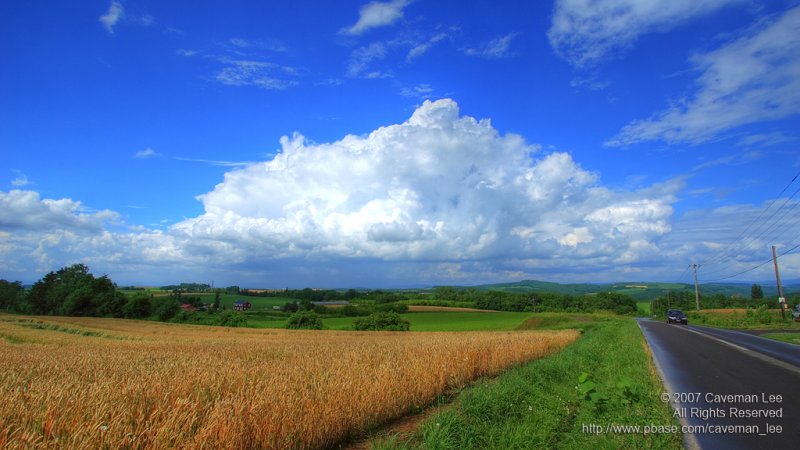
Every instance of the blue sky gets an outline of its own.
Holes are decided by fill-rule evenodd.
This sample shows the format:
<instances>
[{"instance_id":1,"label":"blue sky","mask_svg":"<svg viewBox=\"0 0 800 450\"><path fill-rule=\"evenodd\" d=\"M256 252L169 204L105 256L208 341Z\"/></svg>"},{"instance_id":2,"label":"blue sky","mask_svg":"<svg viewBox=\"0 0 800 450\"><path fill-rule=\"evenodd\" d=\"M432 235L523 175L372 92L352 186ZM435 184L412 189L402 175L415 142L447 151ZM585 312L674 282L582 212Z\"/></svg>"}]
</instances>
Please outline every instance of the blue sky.
<instances>
[{"instance_id":1,"label":"blue sky","mask_svg":"<svg viewBox=\"0 0 800 450\"><path fill-rule=\"evenodd\" d=\"M528 278L562 282L691 281L686 266L700 262L700 280L770 280L770 245L778 245L785 278L800 278L800 213L795 176L800 170L800 3L793 1L712 0L708 1L563 0L534 2L377 1L331 2L162 2L160 1L4 2L0 7L0 207L0 278L30 282L64 265L81 261L123 285L200 281L256 287L397 287L513 281Z\"/></svg>"}]
</instances>

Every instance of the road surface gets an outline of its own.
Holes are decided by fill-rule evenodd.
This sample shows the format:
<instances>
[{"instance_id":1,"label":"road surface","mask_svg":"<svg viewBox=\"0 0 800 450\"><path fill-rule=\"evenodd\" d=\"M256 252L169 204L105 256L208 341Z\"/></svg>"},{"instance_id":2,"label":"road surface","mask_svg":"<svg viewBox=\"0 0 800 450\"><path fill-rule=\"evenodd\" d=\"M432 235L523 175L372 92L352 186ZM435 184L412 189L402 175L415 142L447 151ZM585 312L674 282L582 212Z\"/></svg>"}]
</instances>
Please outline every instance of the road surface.
<instances>
[{"instance_id":1,"label":"road surface","mask_svg":"<svg viewBox=\"0 0 800 450\"><path fill-rule=\"evenodd\" d=\"M638 322L651 349L666 386L664 400L668 397L682 425L690 427L694 433L686 433L684 443L687 448L718 449L800 449L800 346L778 342L740 332L696 326L670 325L660 322L644 319Z\"/></svg>"}]
</instances>

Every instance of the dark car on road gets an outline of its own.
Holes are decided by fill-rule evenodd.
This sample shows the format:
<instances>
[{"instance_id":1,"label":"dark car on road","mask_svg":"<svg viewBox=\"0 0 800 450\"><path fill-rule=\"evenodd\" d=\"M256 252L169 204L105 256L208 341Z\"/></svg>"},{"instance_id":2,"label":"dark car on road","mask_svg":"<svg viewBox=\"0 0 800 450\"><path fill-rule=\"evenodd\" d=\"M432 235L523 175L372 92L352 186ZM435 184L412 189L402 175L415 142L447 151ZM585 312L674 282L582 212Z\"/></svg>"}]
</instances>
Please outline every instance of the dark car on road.
<instances>
[{"instance_id":1,"label":"dark car on road","mask_svg":"<svg viewBox=\"0 0 800 450\"><path fill-rule=\"evenodd\" d=\"M671 309L667 313L667 318L666 323L670 324L675 323L686 325L688 325L688 319L684 312L680 310Z\"/></svg>"}]
</instances>

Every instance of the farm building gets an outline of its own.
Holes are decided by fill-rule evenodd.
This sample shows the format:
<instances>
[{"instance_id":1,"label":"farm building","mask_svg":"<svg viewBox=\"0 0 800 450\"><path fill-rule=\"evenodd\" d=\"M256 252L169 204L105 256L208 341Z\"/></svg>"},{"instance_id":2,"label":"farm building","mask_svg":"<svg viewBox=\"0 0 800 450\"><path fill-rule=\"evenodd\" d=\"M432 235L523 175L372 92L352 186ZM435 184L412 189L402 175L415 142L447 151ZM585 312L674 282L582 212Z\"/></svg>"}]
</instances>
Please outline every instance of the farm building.
<instances>
[{"instance_id":1,"label":"farm building","mask_svg":"<svg viewBox=\"0 0 800 450\"><path fill-rule=\"evenodd\" d=\"M180 307L183 311L196 311L196 309L193 305L189 304L181 304Z\"/></svg>"},{"instance_id":2,"label":"farm building","mask_svg":"<svg viewBox=\"0 0 800 450\"><path fill-rule=\"evenodd\" d=\"M245 311L250 310L252 306L250 302L243 300L238 300L233 304L233 309L236 311Z\"/></svg>"}]
</instances>

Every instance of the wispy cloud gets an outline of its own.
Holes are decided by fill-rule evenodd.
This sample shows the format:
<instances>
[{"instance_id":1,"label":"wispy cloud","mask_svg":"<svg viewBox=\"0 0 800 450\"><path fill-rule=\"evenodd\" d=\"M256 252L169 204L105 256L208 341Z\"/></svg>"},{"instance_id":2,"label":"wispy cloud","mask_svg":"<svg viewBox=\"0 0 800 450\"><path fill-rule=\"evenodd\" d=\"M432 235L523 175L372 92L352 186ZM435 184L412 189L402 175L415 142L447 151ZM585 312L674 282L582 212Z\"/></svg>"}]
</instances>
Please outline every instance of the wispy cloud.
<instances>
[{"instance_id":1,"label":"wispy cloud","mask_svg":"<svg viewBox=\"0 0 800 450\"><path fill-rule=\"evenodd\" d=\"M764 158L764 154L759 151L748 151L731 155L704 162L694 167L692 171L697 171L708 168L718 166L741 165Z\"/></svg>"},{"instance_id":2,"label":"wispy cloud","mask_svg":"<svg viewBox=\"0 0 800 450\"><path fill-rule=\"evenodd\" d=\"M139 159L146 159L154 157L163 156L150 148L149 147L145 149L137 152L133 155L134 158Z\"/></svg>"},{"instance_id":3,"label":"wispy cloud","mask_svg":"<svg viewBox=\"0 0 800 450\"><path fill-rule=\"evenodd\" d=\"M769 133L762 133L749 135L740 139L737 143L738 146L747 147L766 147L796 140L796 138L786 135L780 132L773 132Z\"/></svg>"},{"instance_id":4,"label":"wispy cloud","mask_svg":"<svg viewBox=\"0 0 800 450\"><path fill-rule=\"evenodd\" d=\"M194 162L207 164L215 166L226 167L241 167L251 165L255 163L251 161L235 161L215 160L201 159L197 158L177 157L173 157L173 159L181 161Z\"/></svg>"},{"instance_id":5,"label":"wispy cloud","mask_svg":"<svg viewBox=\"0 0 800 450\"><path fill-rule=\"evenodd\" d=\"M238 167L253 164L253 161L238 161L214 160L185 157L164 155L155 151L151 148L146 148L146 149L135 153L133 157L137 159L148 159L156 157L165 157L180 161L200 163L224 167Z\"/></svg>"},{"instance_id":6,"label":"wispy cloud","mask_svg":"<svg viewBox=\"0 0 800 450\"><path fill-rule=\"evenodd\" d=\"M195 56L201 53L199 50L187 49L179 49L175 51L178 55L186 57L190 57Z\"/></svg>"},{"instance_id":7,"label":"wispy cloud","mask_svg":"<svg viewBox=\"0 0 800 450\"><path fill-rule=\"evenodd\" d=\"M547 34L550 43L555 53L576 67L589 67L630 48L641 35L656 32L664 32L680 24L709 13L729 4L742 3L748 0L672 0L668 1L654 0L557 0L554 7L551 27Z\"/></svg>"},{"instance_id":8,"label":"wispy cloud","mask_svg":"<svg viewBox=\"0 0 800 450\"><path fill-rule=\"evenodd\" d=\"M256 40L240 38L232 38L227 41L232 46L240 49L263 50L271 52L282 53L286 52L289 50L287 45L282 41L275 39L256 39Z\"/></svg>"},{"instance_id":9,"label":"wispy cloud","mask_svg":"<svg viewBox=\"0 0 800 450\"><path fill-rule=\"evenodd\" d=\"M436 34L426 41L415 46L410 49L406 57L406 61L409 62L423 55L429 51L434 45L448 37L448 33L441 32Z\"/></svg>"},{"instance_id":10,"label":"wispy cloud","mask_svg":"<svg viewBox=\"0 0 800 450\"><path fill-rule=\"evenodd\" d=\"M570 86L576 89L587 89L593 91L599 91L604 89L609 86L609 82L600 80L594 75L587 76L578 76L573 78L570 83Z\"/></svg>"},{"instance_id":11,"label":"wispy cloud","mask_svg":"<svg viewBox=\"0 0 800 450\"><path fill-rule=\"evenodd\" d=\"M606 142L606 146L620 146L655 140L661 140L671 143L680 143L698 144L718 138L722 133L743 125L781 119L800 112L800 39L800 7L795 7L774 20L764 20L735 40L711 52L693 56L690 61L701 74L696 81L697 89L693 97L647 119L636 120L625 126L617 136Z\"/></svg>"},{"instance_id":12,"label":"wispy cloud","mask_svg":"<svg viewBox=\"0 0 800 450\"><path fill-rule=\"evenodd\" d=\"M124 8L121 3L115 0L112 0L107 12L99 17L99 20L109 34L113 35L115 26L124 15Z\"/></svg>"},{"instance_id":13,"label":"wispy cloud","mask_svg":"<svg viewBox=\"0 0 800 450\"><path fill-rule=\"evenodd\" d=\"M429 84L422 84L411 87L403 87L400 92L400 94L406 97L410 97L422 99L429 99L434 90Z\"/></svg>"},{"instance_id":14,"label":"wispy cloud","mask_svg":"<svg viewBox=\"0 0 800 450\"><path fill-rule=\"evenodd\" d=\"M13 171L17 173L17 177L13 180L11 181L11 185L14 187L22 187L26 186L30 184L30 182L26 175L18 171Z\"/></svg>"},{"instance_id":15,"label":"wispy cloud","mask_svg":"<svg viewBox=\"0 0 800 450\"><path fill-rule=\"evenodd\" d=\"M361 7L359 13L359 19L354 25L342 29L339 33L351 35L359 35L371 29L384 26L391 25L403 17L403 10L410 2L407 0L394 0L386 2L373 1Z\"/></svg>"},{"instance_id":16,"label":"wispy cloud","mask_svg":"<svg viewBox=\"0 0 800 450\"><path fill-rule=\"evenodd\" d=\"M498 59L512 56L513 54L510 50L510 46L512 41L519 33L509 33L509 34L498 36L490 40L483 43L477 47L469 48L464 51L465 55L474 56L490 59Z\"/></svg>"},{"instance_id":17,"label":"wispy cloud","mask_svg":"<svg viewBox=\"0 0 800 450\"><path fill-rule=\"evenodd\" d=\"M348 75L353 76L357 76L365 72L372 61L384 59L387 53L387 48L385 44L381 42L375 42L370 45L358 48L351 55L351 59L348 68Z\"/></svg>"},{"instance_id":18,"label":"wispy cloud","mask_svg":"<svg viewBox=\"0 0 800 450\"><path fill-rule=\"evenodd\" d=\"M299 84L296 80L280 78L274 74L277 69L285 73L290 73L295 72L289 68L284 68L276 64L262 61L234 60L222 58L229 65L217 73L215 79L225 85L234 86L254 86L269 90L282 90Z\"/></svg>"}]
</instances>

